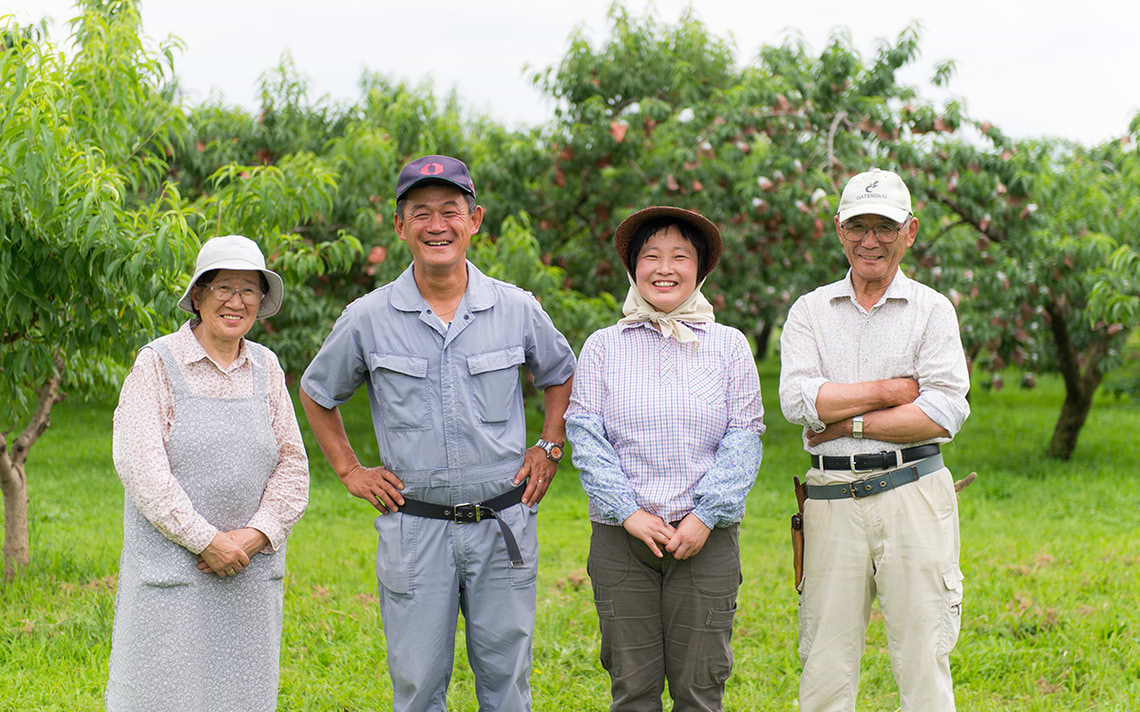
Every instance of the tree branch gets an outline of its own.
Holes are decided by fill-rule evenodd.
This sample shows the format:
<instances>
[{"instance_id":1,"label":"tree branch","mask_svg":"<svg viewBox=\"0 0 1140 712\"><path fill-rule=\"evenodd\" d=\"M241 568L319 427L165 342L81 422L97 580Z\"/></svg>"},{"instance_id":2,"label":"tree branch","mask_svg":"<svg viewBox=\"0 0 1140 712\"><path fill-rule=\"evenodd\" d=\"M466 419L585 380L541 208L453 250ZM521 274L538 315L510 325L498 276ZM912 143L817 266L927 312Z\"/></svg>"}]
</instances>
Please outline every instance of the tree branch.
<instances>
[{"instance_id":1,"label":"tree branch","mask_svg":"<svg viewBox=\"0 0 1140 712\"><path fill-rule=\"evenodd\" d=\"M1055 344L1057 349L1059 369L1066 384L1066 390L1073 395L1078 395L1082 393L1082 376L1077 354L1070 337L1066 319L1055 301L1049 300L1044 307L1049 316L1049 327L1053 334Z\"/></svg>"},{"instance_id":2,"label":"tree branch","mask_svg":"<svg viewBox=\"0 0 1140 712\"><path fill-rule=\"evenodd\" d=\"M957 221L950 224L941 229L938 233L928 240L924 240L927 246L933 245L934 242L956 227L965 224L969 224L964 220L960 218Z\"/></svg>"},{"instance_id":3,"label":"tree branch","mask_svg":"<svg viewBox=\"0 0 1140 712\"><path fill-rule=\"evenodd\" d=\"M947 196L939 194L933 197L936 201L951 209L962 221L967 223L974 227L978 232L984 235L994 242L1001 242L1005 241L1006 237L1005 233L991 225L984 230L979 221L972 218L966 210L960 205Z\"/></svg>"},{"instance_id":4,"label":"tree branch","mask_svg":"<svg viewBox=\"0 0 1140 712\"><path fill-rule=\"evenodd\" d=\"M50 425L50 413L52 406L63 398L59 391L64 371L64 364L61 356L57 353L53 356L55 368L45 384L38 389L39 400L33 413L26 427L13 441L11 456L12 463L16 465L23 465L32 446Z\"/></svg>"},{"instance_id":5,"label":"tree branch","mask_svg":"<svg viewBox=\"0 0 1140 712\"><path fill-rule=\"evenodd\" d=\"M827 174L829 181L838 193L838 186L835 182L833 175L834 149L834 142L838 127L841 121L850 125L850 123L845 121L847 114L846 110L841 110L834 117L829 127L827 141L827 156L826 158Z\"/></svg>"}]
</instances>

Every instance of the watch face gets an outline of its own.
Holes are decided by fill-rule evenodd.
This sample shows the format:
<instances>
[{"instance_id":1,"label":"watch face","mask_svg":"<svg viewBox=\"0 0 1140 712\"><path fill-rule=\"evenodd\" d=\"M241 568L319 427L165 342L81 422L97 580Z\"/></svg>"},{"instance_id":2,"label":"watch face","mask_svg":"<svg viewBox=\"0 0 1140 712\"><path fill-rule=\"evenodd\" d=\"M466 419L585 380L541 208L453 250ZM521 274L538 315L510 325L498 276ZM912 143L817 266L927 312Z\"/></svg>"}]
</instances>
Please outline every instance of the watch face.
<instances>
[{"instance_id":1,"label":"watch face","mask_svg":"<svg viewBox=\"0 0 1140 712\"><path fill-rule=\"evenodd\" d=\"M549 453L552 459L557 460L561 460L563 456L563 447L557 444L553 444L550 448Z\"/></svg>"}]
</instances>

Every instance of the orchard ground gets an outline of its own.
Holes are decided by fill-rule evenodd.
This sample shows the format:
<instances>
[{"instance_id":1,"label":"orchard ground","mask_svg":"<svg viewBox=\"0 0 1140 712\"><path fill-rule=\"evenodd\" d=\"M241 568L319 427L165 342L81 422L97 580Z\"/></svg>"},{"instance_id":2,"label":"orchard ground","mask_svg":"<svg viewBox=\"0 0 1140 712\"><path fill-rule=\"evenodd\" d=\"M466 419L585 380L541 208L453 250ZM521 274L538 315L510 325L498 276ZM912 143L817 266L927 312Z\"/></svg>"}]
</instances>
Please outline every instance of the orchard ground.
<instances>
[{"instance_id":1,"label":"orchard ground","mask_svg":"<svg viewBox=\"0 0 1140 712\"><path fill-rule=\"evenodd\" d=\"M1140 660L1133 635L1139 630L1140 514L1132 494L1140 490L1136 435L1140 428L1140 406L1100 396L1070 463L1043 457L1062 396L1059 380L1043 377L1035 390L972 391L973 416L944 456L958 478L977 470L981 478L960 496L962 563L967 585L961 637L951 659L960 710L1130 710L1140 703ZM112 405L67 401L53 411L53 424L29 460L32 566L17 582L0 585L0 702L4 710L101 710L109 652L122 524L122 490L109 457ZM311 503L289 541L279 710L385 710L392 705L374 577L374 510L349 496L326 464L302 420L312 466ZM797 685L796 595L791 584L788 518L795 504L789 482L806 468L797 430L781 418L776 397L778 362L760 366L767 412L764 462L740 532L744 575L734 633L735 666L724 703L727 710L794 710ZM604 710L608 704L608 678L597 661L598 631L585 565L589 534L585 498L572 467L564 466L541 507L539 600L532 677L535 710ZM881 616L874 611L860 685L860 710L898 710ZM364 398L360 395L344 408L349 433L363 461L378 460ZM461 633L457 638L449 708L461 711L478 709ZM528 414L535 434L542 417L532 409Z\"/></svg>"}]
</instances>

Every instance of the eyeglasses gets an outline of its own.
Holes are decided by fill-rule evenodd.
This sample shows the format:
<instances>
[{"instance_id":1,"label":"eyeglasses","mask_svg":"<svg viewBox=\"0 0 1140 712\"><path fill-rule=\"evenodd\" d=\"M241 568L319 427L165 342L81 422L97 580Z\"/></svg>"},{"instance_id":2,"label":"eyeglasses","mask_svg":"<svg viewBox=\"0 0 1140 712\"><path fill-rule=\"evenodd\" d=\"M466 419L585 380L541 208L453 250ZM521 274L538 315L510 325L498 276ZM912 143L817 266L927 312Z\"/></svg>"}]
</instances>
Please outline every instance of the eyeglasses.
<instances>
[{"instance_id":1,"label":"eyeglasses","mask_svg":"<svg viewBox=\"0 0 1140 712\"><path fill-rule=\"evenodd\" d=\"M874 234L877 241L883 244L890 244L897 240L909 223L909 219L901 224L859 225L840 225L840 236L849 242L856 243L864 241L869 234Z\"/></svg>"},{"instance_id":2,"label":"eyeglasses","mask_svg":"<svg viewBox=\"0 0 1140 712\"><path fill-rule=\"evenodd\" d=\"M260 290L248 287L244 288L237 288L226 285L211 285L206 285L206 287L219 302L223 304L230 301L235 294L239 295L242 302L248 306L256 306L263 300L264 296Z\"/></svg>"}]
</instances>

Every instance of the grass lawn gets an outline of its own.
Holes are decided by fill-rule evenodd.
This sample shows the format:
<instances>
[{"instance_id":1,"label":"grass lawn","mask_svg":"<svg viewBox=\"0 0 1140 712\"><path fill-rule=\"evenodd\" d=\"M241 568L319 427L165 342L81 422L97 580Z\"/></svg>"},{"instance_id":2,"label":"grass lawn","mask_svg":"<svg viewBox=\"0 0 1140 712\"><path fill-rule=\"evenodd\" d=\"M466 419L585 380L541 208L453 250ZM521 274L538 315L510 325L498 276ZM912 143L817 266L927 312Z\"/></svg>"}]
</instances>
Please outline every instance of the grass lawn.
<instances>
[{"instance_id":1,"label":"grass lawn","mask_svg":"<svg viewBox=\"0 0 1140 712\"><path fill-rule=\"evenodd\" d=\"M956 441L943 452L958 478L975 469L981 478L961 496L962 560L966 590L961 638L951 658L960 710L1128 710L1140 707L1140 649L1133 636L1140 630L1140 520L1134 494L1140 491L1140 406L1102 399L1093 410L1071 463L1052 462L1042 457L1062 396L1060 382L1045 377L1034 391L972 392L973 415ZM114 594L122 532L122 491L109 457L112 406L66 402L56 408L51 429L34 448L29 464L32 567L20 580L0 588L0 710L101 710L114 610ZM375 587L373 509L348 495L326 464L303 422L312 464L311 503L290 539L279 710L390 710L391 698ZM796 595L791 585L788 518L795 504L789 481L807 468L797 431L781 417L776 397L778 363L761 366L767 411L764 462L740 532L744 572L734 636L736 663L724 703L728 710L794 710L797 686ZM589 533L585 498L572 467L564 466L541 507L541 560L532 682L536 710L605 710L608 705L608 679L597 661L598 632L585 565ZM859 710L898 710L881 618L876 614L868 633L860 690ZM349 434L363 461L376 462L377 453L363 396L344 407ZM449 700L453 710L477 710L461 635ZM534 433L540 416L531 412Z\"/></svg>"}]
</instances>

